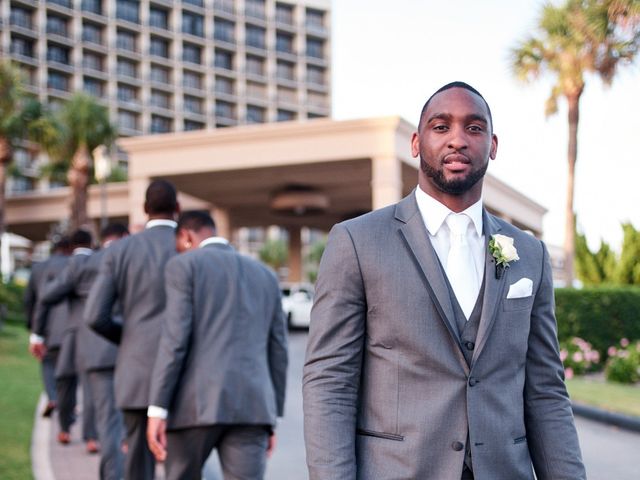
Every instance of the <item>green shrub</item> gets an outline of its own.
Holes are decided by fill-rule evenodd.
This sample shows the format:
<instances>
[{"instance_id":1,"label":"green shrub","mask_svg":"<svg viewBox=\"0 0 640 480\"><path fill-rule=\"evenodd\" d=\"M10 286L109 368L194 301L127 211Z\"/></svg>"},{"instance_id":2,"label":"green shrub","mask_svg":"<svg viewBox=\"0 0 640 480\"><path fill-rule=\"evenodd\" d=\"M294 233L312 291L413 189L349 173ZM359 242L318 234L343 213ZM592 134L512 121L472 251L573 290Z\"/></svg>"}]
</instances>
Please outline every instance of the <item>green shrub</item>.
<instances>
[{"instance_id":1,"label":"green shrub","mask_svg":"<svg viewBox=\"0 0 640 480\"><path fill-rule=\"evenodd\" d=\"M575 337L583 338L592 344L595 349L599 351L602 359L606 358L608 346L617 345L621 338L627 338L633 341L640 340L640 287L601 287L599 288L569 289L556 289L555 293L556 301L556 314L558 322L558 334L560 342L566 342Z\"/></svg>"},{"instance_id":2,"label":"green shrub","mask_svg":"<svg viewBox=\"0 0 640 480\"><path fill-rule=\"evenodd\" d=\"M609 358L606 365L605 373L607 380L622 383L632 384L640 381L640 341L632 344L625 338L620 341L622 348L610 347L608 350Z\"/></svg>"},{"instance_id":3,"label":"green shrub","mask_svg":"<svg viewBox=\"0 0 640 480\"><path fill-rule=\"evenodd\" d=\"M23 298L24 288L18 285L12 283L6 284L0 283L0 315L7 315L3 319L8 321L19 322L23 321Z\"/></svg>"}]
</instances>

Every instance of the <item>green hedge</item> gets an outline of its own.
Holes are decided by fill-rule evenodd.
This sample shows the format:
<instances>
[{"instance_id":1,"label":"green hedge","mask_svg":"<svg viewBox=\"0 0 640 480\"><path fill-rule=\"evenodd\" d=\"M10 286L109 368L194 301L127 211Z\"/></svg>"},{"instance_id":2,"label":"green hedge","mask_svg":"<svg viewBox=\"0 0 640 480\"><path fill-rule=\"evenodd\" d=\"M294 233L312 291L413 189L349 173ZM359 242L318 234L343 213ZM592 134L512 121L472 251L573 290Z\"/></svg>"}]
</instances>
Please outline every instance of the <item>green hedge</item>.
<instances>
[{"instance_id":1,"label":"green hedge","mask_svg":"<svg viewBox=\"0 0 640 480\"><path fill-rule=\"evenodd\" d=\"M23 310L23 303L24 287L22 287L13 283L6 284L0 283L0 315L5 313L6 317L0 319L0 321L5 320L16 323L24 323Z\"/></svg>"},{"instance_id":2,"label":"green hedge","mask_svg":"<svg viewBox=\"0 0 640 480\"><path fill-rule=\"evenodd\" d=\"M599 287L597 288L571 289L556 289L555 294L559 341L566 341L573 337L579 337L591 343L600 352L602 360L606 358L606 352L609 346L619 346L620 338L626 338L632 341L640 340L640 287Z\"/></svg>"}]
</instances>

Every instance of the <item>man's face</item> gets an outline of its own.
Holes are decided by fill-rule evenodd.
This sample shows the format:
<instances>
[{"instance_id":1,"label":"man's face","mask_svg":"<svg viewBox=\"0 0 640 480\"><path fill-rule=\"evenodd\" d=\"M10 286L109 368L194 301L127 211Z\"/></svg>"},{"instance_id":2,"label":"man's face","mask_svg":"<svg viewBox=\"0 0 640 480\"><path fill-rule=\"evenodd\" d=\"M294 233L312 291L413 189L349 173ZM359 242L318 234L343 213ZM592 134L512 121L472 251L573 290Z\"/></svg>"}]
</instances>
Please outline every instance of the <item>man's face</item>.
<instances>
[{"instance_id":1,"label":"man's face","mask_svg":"<svg viewBox=\"0 0 640 480\"><path fill-rule=\"evenodd\" d=\"M420 130L412 137L412 153L414 157L420 156L420 166L421 186L425 186L436 195L441 192L451 195L461 195L474 188L482 188L479 182L483 177L487 169L489 159L495 159L497 148L497 137L493 134L486 105L480 97L465 89L455 87L440 93L433 97L422 119Z\"/></svg>"}]
</instances>

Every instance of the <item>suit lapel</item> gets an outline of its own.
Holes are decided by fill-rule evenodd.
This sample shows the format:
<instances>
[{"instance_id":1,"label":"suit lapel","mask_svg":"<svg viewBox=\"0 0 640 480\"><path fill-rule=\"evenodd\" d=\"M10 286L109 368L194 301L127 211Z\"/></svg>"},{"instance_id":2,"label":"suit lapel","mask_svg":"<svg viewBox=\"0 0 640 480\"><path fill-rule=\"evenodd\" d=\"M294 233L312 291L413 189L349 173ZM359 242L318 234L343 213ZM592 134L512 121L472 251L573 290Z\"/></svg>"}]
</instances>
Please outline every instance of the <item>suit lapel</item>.
<instances>
[{"instance_id":1,"label":"suit lapel","mask_svg":"<svg viewBox=\"0 0 640 480\"><path fill-rule=\"evenodd\" d=\"M509 268L505 269L500 279L497 279L495 273L495 262L489 250L488 244L491 236L499 232L501 228L497 221L485 211L483 213L483 219L485 238L485 288L481 318L476 340L476 347L472 359L472 363L476 361L482 350L493 326L497 313L497 308L500 302L508 274Z\"/></svg>"},{"instance_id":2,"label":"suit lapel","mask_svg":"<svg viewBox=\"0 0 640 480\"><path fill-rule=\"evenodd\" d=\"M437 255L430 242L428 233L418 209L414 193L402 199L396 208L396 218L405 224L400 227L401 234L404 238L410 251L418 264L424 276L427 290L446 326L457 345L461 344L450 296ZM462 356L462 363L467 364Z\"/></svg>"}]
</instances>

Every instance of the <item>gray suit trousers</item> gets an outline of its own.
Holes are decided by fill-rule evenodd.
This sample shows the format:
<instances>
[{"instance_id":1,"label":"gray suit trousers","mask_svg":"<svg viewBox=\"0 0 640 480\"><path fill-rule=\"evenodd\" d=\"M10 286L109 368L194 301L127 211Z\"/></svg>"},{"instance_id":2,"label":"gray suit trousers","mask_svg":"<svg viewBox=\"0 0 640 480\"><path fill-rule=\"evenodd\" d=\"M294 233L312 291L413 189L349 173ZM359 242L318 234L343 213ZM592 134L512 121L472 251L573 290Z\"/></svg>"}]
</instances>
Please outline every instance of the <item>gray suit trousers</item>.
<instances>
[{"instance_id":1,"label":"gray suit trousers","mask_svg":"<svg viewBox=\"0 0 640 480\"><path fill-rule=\"evenodd\" d=\"M146 436L147 424L147 413L146 409L125 409L123 412L123 417L126 429L127 453L125 460L125 480L154 480L155 474L155 459L148 447Z\"/></svg>"},{"instance_id":2,"label":"gray suit trousers","mask_svg":"<svg viewBox=\"0 0 640 480\"><path fill-rule=\"evenodd\" d=\"M62 432L68 433L72 424L74 423L76 418L75 414L75 410L77 398L77 376L73 375L74 376L57 377L56 382L57 404L59 425Z\"/></svg>"},{"instance_id":3,"label":"gray suit trousers","mask_svg":"<svg viewBox=\"0 0 640 480\"><path fill-rule=\"evenodd\" d=\"M212 426L188 428L167 431L167 442L166 480L197 480L202 478L202 469L206 460L213 448L217 449L218 454L223 473L224 480L263 480L266 464L266 455L270 433L267 427L252 425L212 425Z\"/></svg>"},{"instance_id":4,"label":"gray suit trousers","mask_svg":"<svg viewBox=\"0 0 640 480\"><path fill-rule=\"evenodd\" d=\"M55 367L59 350L56 348L54 349L48 349L41 363L41 370L44 388L49 402L56 402L57 398L55 372Z\"/></svg>"},{"instance_id":5,"label":"gray suit trousers","mask_svg":"<svg viewBox=\"0 0 640 480\"><path fill-rule=\"evenodd\" d=\"M86 376L93 398L97 428L101 446L100 480L119 480L123 477L124 469L124 457L121 447L124 436L124 426L121 412L116 407L114 389L114 374L113 369L88 371Z\"/></svg>"},{"instance_id":6,"label":"gray suit trousers","mask_svg":"<svg viewBox=\"0 0 640 480\"><path fill-rule=\"evenodd\" d=\"M80 378L82 389L82 437L85 442L91 440L98 440L98 434L96 426L95 411L94 407L93 394L85 374L83 374Z\"/></svg>"}]
</instances>

